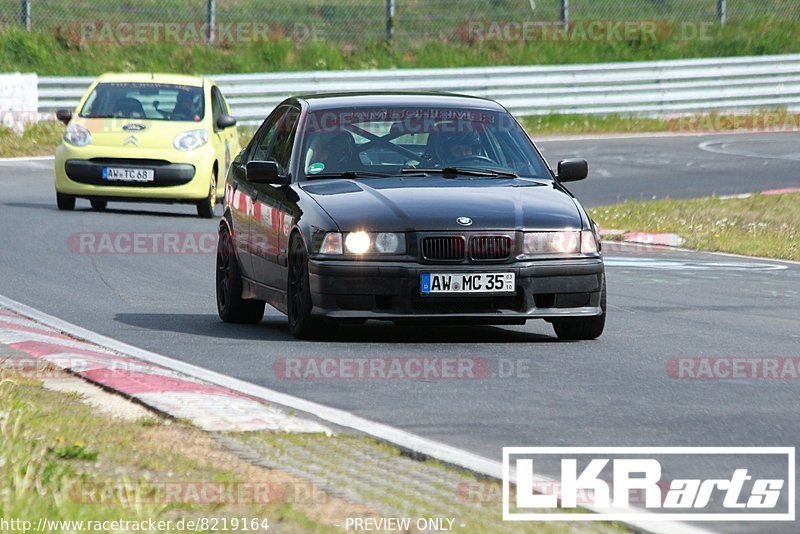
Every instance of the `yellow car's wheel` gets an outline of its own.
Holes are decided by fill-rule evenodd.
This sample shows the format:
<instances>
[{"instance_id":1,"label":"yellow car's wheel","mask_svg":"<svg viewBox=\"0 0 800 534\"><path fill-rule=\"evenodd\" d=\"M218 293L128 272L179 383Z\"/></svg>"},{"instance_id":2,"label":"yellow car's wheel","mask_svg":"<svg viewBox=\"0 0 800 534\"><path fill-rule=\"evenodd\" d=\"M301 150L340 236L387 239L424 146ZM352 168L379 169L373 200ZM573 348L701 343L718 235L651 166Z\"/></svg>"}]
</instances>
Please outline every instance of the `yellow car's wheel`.
<instances>
[{"instance_id":1,"label":"yellow car's wheel","mask_svg":"<svg viewBox=\"0 0 800 534\"><path fill-rule=\"evenodd\" d=\"M57 206L59 210L73 210L75 206L76 200L74 196L60 193L56 193Z\"/></svg>"},{"instance_id":2,"label":"yellow car's wheel","mask_svg":"<svg viewBox=\"0 0 800 534\"><path fill-rule=\"evenodd\" d=\"M107 206L107 201L103 200L91 200L90 202L92 209L99 211L105 210Z\"/></svg>"},{"instance_id":3,"label":"yellow car's wheel","mask_svg":"<svg viewBox=\"0 0 800 534\"><path fill-rule=\"evenodd\" d=\"M217 194L216 188L217 178L217 171L213 170L211 176L209 193L207 198L197 202L197 212L199 217L204 218L211 218L214 216Z\"/></svg>"}]
</instances>

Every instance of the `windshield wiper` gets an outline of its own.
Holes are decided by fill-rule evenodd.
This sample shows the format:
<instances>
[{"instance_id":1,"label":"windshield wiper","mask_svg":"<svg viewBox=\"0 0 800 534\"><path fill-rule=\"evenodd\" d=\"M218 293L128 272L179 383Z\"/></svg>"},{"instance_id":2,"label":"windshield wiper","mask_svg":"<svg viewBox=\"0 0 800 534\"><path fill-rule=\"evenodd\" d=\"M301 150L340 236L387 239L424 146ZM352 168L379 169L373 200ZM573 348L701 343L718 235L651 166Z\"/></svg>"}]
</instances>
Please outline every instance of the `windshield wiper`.
<instances>
[{"instance_id":1,"label":"windshield wiper","mask_svg":"<svg viewBox=\"0 0 800 534\"><path fill-rule=\"evenodd\" d=\"M354 178L377 177L391 177L396 175L387 173L368 171L345 171L340 173L324 173L310 174L306 173L306 179L309 180L323 178Z\"/></svg>"},{"instance_id":2,"label":"windshield wiper","mask_svg":"<svg viewBox=\"0 0 800 534\"><path fill-rule=\"evenodd\" d=\"M519 177L515 172L491 169L455 167L433 168L409 168L400 169L402 174L441 174L445 177L455 177L459 175L470 176L508 177L515 178Z\"/></svg>"}]
</instances>

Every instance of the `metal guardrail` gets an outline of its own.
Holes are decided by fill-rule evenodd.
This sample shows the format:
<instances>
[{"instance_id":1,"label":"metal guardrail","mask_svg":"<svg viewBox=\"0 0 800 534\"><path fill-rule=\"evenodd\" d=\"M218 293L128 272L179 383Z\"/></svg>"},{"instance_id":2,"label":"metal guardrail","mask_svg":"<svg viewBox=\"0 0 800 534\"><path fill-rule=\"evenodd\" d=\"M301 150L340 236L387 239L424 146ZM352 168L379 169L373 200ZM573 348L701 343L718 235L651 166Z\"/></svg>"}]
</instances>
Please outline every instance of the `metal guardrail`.
<instances>
[{"instance_id":1,"label":"metal guardrail","mask_svg":"<svg viewBox=\"0 0 800 534\"><path fill-rule=\"evenodd\" d=\"M633 113L651 115L698 111L777 107L800 108L800 54L789 55L557 66L494 67L484 68L288 72L280 73L211 75L226 96L236 118L243 124L260 123L275 106L287 96L308 93L386 90L443 91L474 95L497 100L516 115ZM62 107L73 107L94 78L39 77L39 112L49 112Z\"/></svg>"}]
</instances>

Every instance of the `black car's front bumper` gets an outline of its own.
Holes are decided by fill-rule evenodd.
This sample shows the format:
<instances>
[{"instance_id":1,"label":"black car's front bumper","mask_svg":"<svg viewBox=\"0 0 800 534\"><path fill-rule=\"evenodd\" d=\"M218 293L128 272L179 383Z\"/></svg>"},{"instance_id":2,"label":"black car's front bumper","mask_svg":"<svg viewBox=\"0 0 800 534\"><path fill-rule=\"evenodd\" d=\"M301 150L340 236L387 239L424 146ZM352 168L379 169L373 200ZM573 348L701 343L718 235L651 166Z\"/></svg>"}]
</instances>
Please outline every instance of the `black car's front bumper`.
<instances>
[{"instance_id":1,"label":"black car's front bumper","mask_svg":"<svg viewBox=\"0 0 800 534\"><path fill-rule=\"evenodd\" d=\"M309 265L310 284L314 306L311 314L337 319L386 319L391 320L414 319L469 319L481 322L517 322L535 318L551 318L601 315L600 296L604 281L603 259L597 257L575 259L517 262L512 264L478 265L428 265L419 263L310 260ZM446 295L420 295L420 276L425 273L515 272L516 278L516 294Z\"/></svg>"}]
</instances>

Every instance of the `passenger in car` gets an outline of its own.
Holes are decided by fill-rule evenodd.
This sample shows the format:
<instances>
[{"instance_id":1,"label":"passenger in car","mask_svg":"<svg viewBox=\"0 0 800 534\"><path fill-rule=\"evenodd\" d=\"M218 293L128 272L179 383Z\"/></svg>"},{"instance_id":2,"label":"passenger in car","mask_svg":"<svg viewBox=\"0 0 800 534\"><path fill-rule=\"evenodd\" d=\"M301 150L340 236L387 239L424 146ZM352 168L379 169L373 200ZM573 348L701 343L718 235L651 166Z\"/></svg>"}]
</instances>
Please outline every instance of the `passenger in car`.
<instances>
[{"instance_id":1,"label":"passenger in car","mask_svg":"<svg viewBox=\"0 0 800 534\"><path fill-rule=\"evenodd\" d=\"M427 144L426 153L431 159L433 164L439 166L455 165L460 161L480 154L482 145L480 135L476 132L448 133L442 133L439 132L430 134Z\"/></svg>"},{"instance_id":2,"label":"passenger in car","mask_svg":"<svg viewBox=\"0 0 800 534\"><path fill-rule=\"evenodd\" d=\"M178 93L176 103L172 113L172 120L191 120L195 121L199 120L193 96L190 92L182 92L184 91Z\"/></svg>"},{"instance_id":3,"label":"passenger in car","mask_svg":"<svg viewBox=\"0 0 800 534\"><path fill-rule=\"evenodd\" d=\"M312 152L307 172L312 174L321 172L326 173L339 173L349 171L357 171L360 167L360 162L357 158L355 140L350 133L343 131L332 133L318 133L316 139L311 142Z\"/></svg>"},{"instance_id":4,"label":"passenger in car","mask_svg":"<svg viewBox=\"0 0 800 534\"><path fill-rule=\"evenodd\" d=\"M114 116L126 118L145 118L145 113L143 107L140 101L134 98L125 97L118 99L114 102L113 113Z\"/></svg>"}]
</instances>

